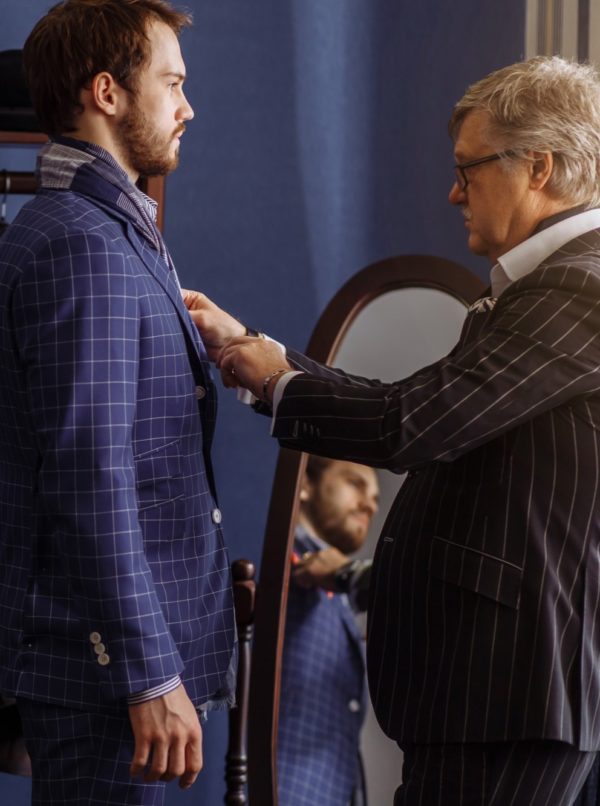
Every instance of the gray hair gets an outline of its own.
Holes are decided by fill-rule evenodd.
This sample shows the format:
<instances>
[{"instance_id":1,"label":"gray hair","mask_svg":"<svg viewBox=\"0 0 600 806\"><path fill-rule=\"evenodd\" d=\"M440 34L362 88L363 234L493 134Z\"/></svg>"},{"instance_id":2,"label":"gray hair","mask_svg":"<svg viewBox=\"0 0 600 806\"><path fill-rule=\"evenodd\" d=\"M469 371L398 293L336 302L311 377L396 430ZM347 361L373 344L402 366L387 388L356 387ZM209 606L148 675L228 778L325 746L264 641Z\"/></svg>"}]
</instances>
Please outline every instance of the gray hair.
<instances>
[{"instance_id":1,"label":"gray hair","mask_svg":"<svg viewBox=\"0 0 600 806\"><path fill-rule=\"evenodd\" d=\"M554 160L553 172L546 188L555 197L575 205L584 204L588 207L600 206L600 75L593 66L569 61L560 57L544 57L540 56L496 70L468 88L464 96L455 106L449 122L449 133L455 141L466 116L473 111L484 111L491 117L487 135L498 152L513 152L502 161L527 158L527 151L551 152Z\"/></svg>"}]
</instances>

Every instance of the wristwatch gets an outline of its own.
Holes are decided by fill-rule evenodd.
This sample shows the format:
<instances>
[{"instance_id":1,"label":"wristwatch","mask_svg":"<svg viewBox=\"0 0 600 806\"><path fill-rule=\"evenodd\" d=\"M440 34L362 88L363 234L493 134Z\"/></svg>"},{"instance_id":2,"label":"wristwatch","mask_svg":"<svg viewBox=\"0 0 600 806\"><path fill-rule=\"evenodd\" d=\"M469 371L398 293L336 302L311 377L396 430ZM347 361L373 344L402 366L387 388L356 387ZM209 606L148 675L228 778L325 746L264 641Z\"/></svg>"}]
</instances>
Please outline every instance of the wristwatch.
<instances>
[{"instance_id":1,"label":"wristwatch","mask_svg":"<svg viewBox=\"0 0 600 806\"><path fill-rule=\"evenodd\" d=\"M265 334L247 326L245 326L246 330L246 336L265 339Z\"/></svg>"},{"instance_id":2,"label":"wristwatch","mask_svg":"<svg viewBox=\"0 0 600 806\"><path fill-rule=\"evenodd\" d=\"M341 566L333 575L335 591L339 593L349 593L351 589L351 585L353 577L357 569L360 564L360 560L356 559Z\"/></svg>"}]
</instances>

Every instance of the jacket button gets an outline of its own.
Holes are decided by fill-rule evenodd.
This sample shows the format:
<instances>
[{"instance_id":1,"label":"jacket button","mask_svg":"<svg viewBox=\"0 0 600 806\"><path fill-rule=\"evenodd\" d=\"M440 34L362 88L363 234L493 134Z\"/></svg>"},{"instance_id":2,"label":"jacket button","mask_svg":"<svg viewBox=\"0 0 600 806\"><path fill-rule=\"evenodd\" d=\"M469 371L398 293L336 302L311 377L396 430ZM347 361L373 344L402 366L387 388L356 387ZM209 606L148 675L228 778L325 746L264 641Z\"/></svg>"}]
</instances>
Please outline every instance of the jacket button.
<instances>
[{"instance_id":1,"label":"jacket button","mask_svg":"<svg viewBox=\"0 0 600 806\"><path fill-rule=\"evenodd\" d=\"M359 701L356 699L351 699L348 703L348 707L349 711L353 713L357 713L361 710L361 706Z\"/></svg>"},{"instance_id":2,"label":"jacket button","mask_svg":"<svg viewBox=\"0 0 600 806\"><path fill-rule=\"evenodd\" d=\"M99 633L95 631L90 633L89 638L90 642L95 645L100 643L102 639L100 633Z\"/></svg>"},{"instance_id":3,"label":"jacket button","mask_svg":"<svg viewBox=\"0 0 600 806\"><path fill-rule=\"evenodd\" d=\"M195 393L196 391L196 397L198 400L202 400L206 395L206 389L202 386L196 386Z\"/></svg>"},{"instance_id":4,"label":"jacket button","mask_svg":"<svg viewBox=\"0 0 600 806\"><path fill-rule=\"evenodd\" d=\"M105 653L106 649L105 645L103 643L99 643L94 645L94 652L98 655Z\"/></svg>"},{"instance_id":5,"label":"jacket button","mask_svg":"<svg viewBox=\"0 0 600 806\"><path fill-rule=\"evenodd\" d=\"M212 519L215 524L220 524L222 521L222 514L219 508L214 508L211 514Z\"/></svg>"},{"instance_id":6,"label":"jacket button","mask_svg":"<svg viewBox=\"0 0 600 806\"><path fill-rule=\"evenodd\" d=\"M98 663L102 666L106 666L110 663L110 658L108 654L104 653L102 653L97 657Z\"/></svg>"}]
</instances>

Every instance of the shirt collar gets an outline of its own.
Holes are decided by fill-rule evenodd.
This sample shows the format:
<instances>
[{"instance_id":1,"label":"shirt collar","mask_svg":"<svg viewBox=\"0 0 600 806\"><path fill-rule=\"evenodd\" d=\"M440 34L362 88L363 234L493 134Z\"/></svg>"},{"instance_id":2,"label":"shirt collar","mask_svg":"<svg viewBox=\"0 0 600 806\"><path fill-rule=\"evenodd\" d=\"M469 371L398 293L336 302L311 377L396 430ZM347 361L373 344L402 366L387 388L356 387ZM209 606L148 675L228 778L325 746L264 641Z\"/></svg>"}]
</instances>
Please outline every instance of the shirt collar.
<instances>
[{"instance_id":1,"label":"shirt collar","mask_svg":"<svg viewBox=\"0 0 600 806\"><path fill-rule=\"evenodd\" d=\"M303 524L299 523L297 524L296 533L297 537L306 539L307 538L315 544L318 550L324 550L330 548L331 545L315 534L312 530L310 532Z\"/></svg>"},{"instance_id":2,"label":"shirt collar","mask_svg":"<svg viewBox=\"0 0 600 806\"><path fill-rule=\"evenodd\" d=\"M84 164L95 163L97 170L129 196L136 199L153 221L157 219L157 203L133 184L126 173L110 153L97 144L62 136L57 137L41 149L37 167L40 184L46 187L69 188L79 168Z\"/></svg>"},{"instance_id":3,"label":"shirt collar","mask_svg":"<svg viewBox=\"0 0 600 806\"><path fill-rule=\"evenodd\" d=\"M105 203L118 208L133 222L136 227L153 245L165 260L171 265L164 241L156 225L157 203L145 194L131 182L127 174L110 153L97 144L67 137L57 137L42 148L38 154L37 171L38 181L41 187L51 189L69 189L101 200Z\"/></svg>"},{"instance_id":4,"label":"shirt collar","mask_svg":"<svg viewBox=\"0 0 600 806\"><path fill-rule=\"evenodd\" d=\"M548 226L544 226L544 221L536 233L500 257L498 261L508 281L507 285L523 277L532 271L554 252L571 240L587 232L600 227L600 209L596 208L578 212L580 208L576 208L571 214ZM494 287L494 272L492 269L492 295L499 296Z\"/></svg>"}]
</instances>

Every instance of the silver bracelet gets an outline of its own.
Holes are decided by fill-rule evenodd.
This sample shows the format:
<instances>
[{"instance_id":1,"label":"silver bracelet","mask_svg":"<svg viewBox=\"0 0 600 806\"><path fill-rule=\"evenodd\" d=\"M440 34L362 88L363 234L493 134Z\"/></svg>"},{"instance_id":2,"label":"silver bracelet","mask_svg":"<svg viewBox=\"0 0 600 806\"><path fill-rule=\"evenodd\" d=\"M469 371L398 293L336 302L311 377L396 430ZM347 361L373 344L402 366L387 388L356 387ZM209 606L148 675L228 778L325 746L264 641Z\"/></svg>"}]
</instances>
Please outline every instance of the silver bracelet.
<instances>
[{"instance_id":1,"label":"silver bracelet","mask_svg":"<svg viewBox=\"0 0 600 806\"><path fill-rule=\"evenodd\" d=\"M278 375L288 372L291 369L287 368L283 368L274 371L270 374L264 378L262 386L262 398L264 402L269 403L268 396L268 387L271 380Z\"/></svg>"}]
</instances>

